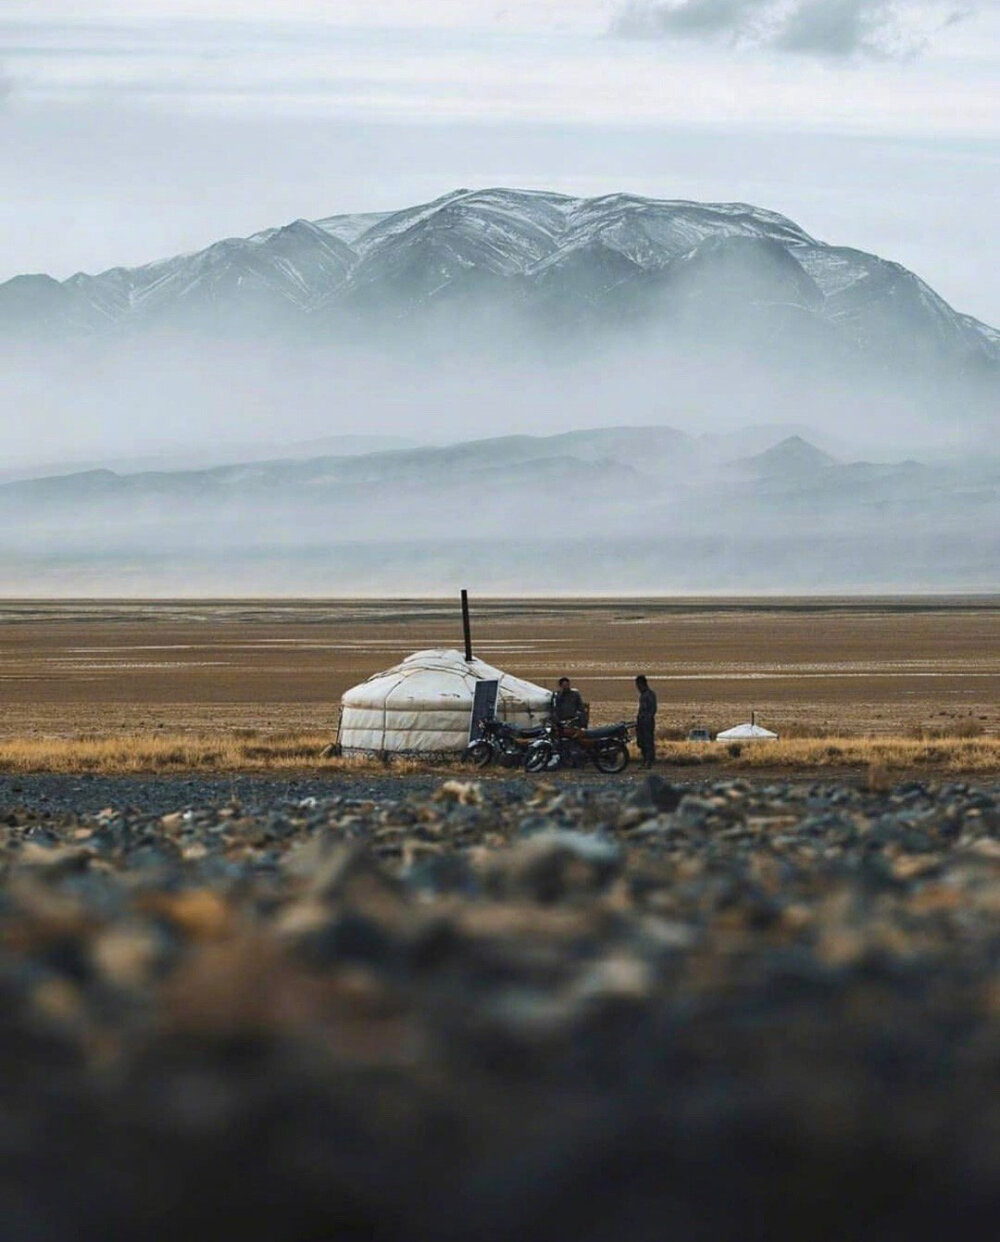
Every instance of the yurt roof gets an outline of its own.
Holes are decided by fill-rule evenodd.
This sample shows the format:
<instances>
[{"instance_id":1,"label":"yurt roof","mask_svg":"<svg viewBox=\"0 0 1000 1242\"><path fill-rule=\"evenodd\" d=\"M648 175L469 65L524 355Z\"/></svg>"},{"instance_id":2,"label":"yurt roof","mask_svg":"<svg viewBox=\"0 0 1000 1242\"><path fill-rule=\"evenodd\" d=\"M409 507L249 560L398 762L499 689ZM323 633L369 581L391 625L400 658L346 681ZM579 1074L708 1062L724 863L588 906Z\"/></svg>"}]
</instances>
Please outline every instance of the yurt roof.
<instances>
[{"instance_id":1,"label":"yurt roof","mask_svg":"<svg viewBox=\"0 0 1000 1242\"><path fill-rule=\"evenodd\" d=\"M370 707L384 704L388 701L405 701L411 708L422 704L437 705L448 700L459 702L472 701L477 681L498 680L500 696L543 708L552 700L550 691L505 672L477 658L467 661L460 651L446 649L433 649L414 653L392 668L376 674L363 683L345 692L342 701L346 707Z\"/></svg>"},{"instance_id":2,"label":"yurt roof","mask_svg":"<svg viewBox=\"0 0 1000 1242\"><path fill-rule=\"evenodd\" d=\"M716 735L716 740L776 740L778 735L756 724L748 722L737 726Z\"/></svg>"}]
</instances>

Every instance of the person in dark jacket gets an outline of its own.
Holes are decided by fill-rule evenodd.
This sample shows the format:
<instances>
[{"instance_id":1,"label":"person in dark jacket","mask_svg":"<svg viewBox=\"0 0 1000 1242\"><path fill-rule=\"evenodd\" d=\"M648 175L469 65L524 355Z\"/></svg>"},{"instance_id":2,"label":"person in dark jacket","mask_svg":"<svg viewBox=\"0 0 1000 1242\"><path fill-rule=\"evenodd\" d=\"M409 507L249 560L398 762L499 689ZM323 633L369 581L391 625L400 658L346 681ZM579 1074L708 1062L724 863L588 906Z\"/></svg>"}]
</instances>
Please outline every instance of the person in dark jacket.
<instances>
[{"instance_id":1,"label":"person in dark jacket","mask_svg":"<svg viewBox=\"0 0 1000 1242\"><path fill-rule=\"evenodd\" d=\"M585 715L585 705L581 694L577 690L573 689L569 677L564 677L559 679L557 691L553 697L553 710L556 721L560 724L582 725Z\"/></svg>"},{"instance_id":2,"label":"person in dark jacket","mask_svg":"<svg viewBox=\"0 0 1000 1242\"><path fill-rule=\"evenodd\" d=\"M656 759L655 742L655 720L657 709L657 697L648 684L647 678L643 675L635 677L635 684L638 694L638 707L636 723L637 742L642 756L642 767L651 768Z\"/></svg>"}]
</instances>

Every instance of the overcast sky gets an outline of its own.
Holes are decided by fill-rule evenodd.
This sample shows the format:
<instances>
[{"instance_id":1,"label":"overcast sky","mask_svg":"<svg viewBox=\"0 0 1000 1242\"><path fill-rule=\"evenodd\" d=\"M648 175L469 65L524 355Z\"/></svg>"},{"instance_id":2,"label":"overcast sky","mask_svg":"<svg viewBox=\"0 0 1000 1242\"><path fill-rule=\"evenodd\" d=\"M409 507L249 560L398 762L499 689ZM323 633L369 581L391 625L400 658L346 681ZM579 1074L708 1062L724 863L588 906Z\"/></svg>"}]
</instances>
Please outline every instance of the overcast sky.
<instances>
[{"instance_id":1,"label":"overcast sky","mask_svg":"<svg viewBox=\"0 0 1000 1242\"><path fill-rule=\"evenodd\" d=\"M404 206L459 186L518 185L590 194L624 190L656 196L748 201L786 213L824 240L870 249L912 267L958 307L1000 325L1000 90L1000 0L370 0L179 0L0 1L0 279L25 271L71 272L138 263L299 217Z\"/></svg>"}]
</instances>

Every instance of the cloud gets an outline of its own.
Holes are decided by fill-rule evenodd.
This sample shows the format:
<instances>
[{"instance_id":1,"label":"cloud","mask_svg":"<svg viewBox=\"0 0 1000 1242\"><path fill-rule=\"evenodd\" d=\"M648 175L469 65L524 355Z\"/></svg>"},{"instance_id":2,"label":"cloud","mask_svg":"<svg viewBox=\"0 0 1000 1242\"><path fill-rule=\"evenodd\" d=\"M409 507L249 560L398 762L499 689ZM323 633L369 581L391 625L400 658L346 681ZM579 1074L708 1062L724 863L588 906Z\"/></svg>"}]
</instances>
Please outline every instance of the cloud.
<instances>
[{"instance_id":1,"label":"cloud","mask_svg":"<svg viewBox=\"0 0 1000 1242\"><path fill-rule=\"evenodd\" d=\"M939 0L628 0L612 24L614 32L624 37L653 38L685 38L773 48L794 53L841 58L858 56L901 57L918 53L937 32L968 17L972 10Z\"/></svg>"},{"instance_id":2,"label":"cloud","mask_svg":"<svg viewBox=\"0 0 1000 1242\"><path fill-rule=\"evenodd\" d=\"M622 33L650 36L657 34L702 37L724 34L738 35L753 30L761 17L773 4L773 0L678 0L674 3L657 3L644 0L630 0L615 24Z\"/></svg>"}]
</instances>

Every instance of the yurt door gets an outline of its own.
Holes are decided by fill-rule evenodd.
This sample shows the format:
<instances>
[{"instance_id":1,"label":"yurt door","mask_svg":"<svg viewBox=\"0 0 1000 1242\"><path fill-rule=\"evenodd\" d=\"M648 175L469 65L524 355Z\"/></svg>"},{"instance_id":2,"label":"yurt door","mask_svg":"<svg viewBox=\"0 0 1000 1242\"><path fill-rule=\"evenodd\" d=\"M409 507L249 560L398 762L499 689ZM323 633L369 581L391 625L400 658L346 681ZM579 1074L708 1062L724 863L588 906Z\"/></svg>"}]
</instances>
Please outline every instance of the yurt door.
<instances>
[{"instance_id":1,"label":"yurt door","mask_svg":"<svg viewBox=\"0 0 1000 1242\"><path fill-rule=\"evenodd\" d=\"M499 680L478 680L475 686L469 733L470 742L478 736L480 724L484 720L491 719L495 715L499 688Z\"/></svg>"}]
</instances>

